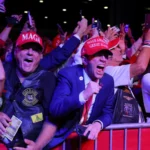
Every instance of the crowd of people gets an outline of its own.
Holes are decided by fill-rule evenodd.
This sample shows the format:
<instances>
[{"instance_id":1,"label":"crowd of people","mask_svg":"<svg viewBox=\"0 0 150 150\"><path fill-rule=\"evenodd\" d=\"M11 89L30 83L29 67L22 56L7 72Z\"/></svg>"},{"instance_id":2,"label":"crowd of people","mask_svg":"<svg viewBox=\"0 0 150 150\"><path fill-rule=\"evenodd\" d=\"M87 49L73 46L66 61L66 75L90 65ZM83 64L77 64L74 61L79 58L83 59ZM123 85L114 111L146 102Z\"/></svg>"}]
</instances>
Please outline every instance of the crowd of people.
<instances>
[{"instance_id":1,"label":"crowd of people","mask_svg":"<svg viewBox=\"0 0 150 150\"><path fill-rule=\"evenodd\" d=\"M150 30L143 26L143 34L136 41L133 37L131 28L125 29L125 24L120 24L120 27L113 26L104 31L98 28L98 24L92 18L92 25L85 17L78 21L76 26L71 35L59 32L53 40L46 37L41 37L38 33L34 19L32 17L32 26L26 21L18 37L15 42L9 37L11 31L15 25L21 21L22 15L13 14L7 20L7 26L0 32L0 143L3 143L9 150L13 149L20 150L48 150L54 148L65 140L71 133L76 132L79 134L79 129L82 129L80 135L84 136L88 139L93 140L97 138L99 133L109 125L113 123L132 123L150 122L150 92L149 71L150 49ZM123 109L124 117L129 116L129 120L121 118L118 122L114 122L114 111L120 111L118 114L122 113L120 109L116 107L116 101L123 101L122 97L118 97L118 93L123 86L125 90L133 96L122 95L128 102L134 98L138 105L138 119L131 119L134 114L133 105L125 103ZM5 13L4 1L0 1L1 13ZM135 91L140 89L142 99L138 99ZM22 123L19 126L13 122L14 117ZM141 106L141 101L145 105Z\"/></svg>"}]
</instances>

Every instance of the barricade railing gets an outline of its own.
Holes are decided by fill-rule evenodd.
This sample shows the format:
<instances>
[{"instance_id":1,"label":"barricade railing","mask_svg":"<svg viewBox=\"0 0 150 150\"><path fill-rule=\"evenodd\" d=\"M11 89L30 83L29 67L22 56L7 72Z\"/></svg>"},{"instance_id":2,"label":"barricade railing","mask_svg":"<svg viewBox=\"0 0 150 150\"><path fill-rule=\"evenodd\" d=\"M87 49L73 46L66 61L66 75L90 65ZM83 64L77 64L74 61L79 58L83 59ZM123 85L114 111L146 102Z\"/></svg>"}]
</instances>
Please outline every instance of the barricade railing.
<instances>
[{"instance_id":1,"label":"barricade railing","mask_svg":"<svg viewBox=\"0 0 150 150\"><path fill-rule=\"evenodd\" d=\"M104 130L100 132L98 138L93 141L94 140L88 140L82 137L77 136L77 134L73 133L74 135L73 137L72 134L63 142L64 143L53 150L150 150L150 124L148 123L130 123L128 124L113 124L109 126ZM69 144L69 149L68 146L68 142Z\"/></svg>"},{"instance_id":2,"label":"barricade railing","mask_svg":"<svg viewBox=\"0 0 150 150\"><path fill-rule=\"evenodd\" d=\"M144 128L149 128L150 131L150 123L133 123L129 124L129 123L127 124L113 124L107 127L107 128L105 129L110 131L110 149L108 150L112 150L112 142L113 136L112 131L115 130L121 129L124 130L124 149L122 150L127 150L127 130L130 129L137 129L138 131L138 135L137 139L138 137L138 143L137 141L138 147L137 145L138 149L139 150L141 150L141 129ZM98 149L93 149L96 150ZM149 148L150 150L150 147Z\"/></svg>"}]
</instances>

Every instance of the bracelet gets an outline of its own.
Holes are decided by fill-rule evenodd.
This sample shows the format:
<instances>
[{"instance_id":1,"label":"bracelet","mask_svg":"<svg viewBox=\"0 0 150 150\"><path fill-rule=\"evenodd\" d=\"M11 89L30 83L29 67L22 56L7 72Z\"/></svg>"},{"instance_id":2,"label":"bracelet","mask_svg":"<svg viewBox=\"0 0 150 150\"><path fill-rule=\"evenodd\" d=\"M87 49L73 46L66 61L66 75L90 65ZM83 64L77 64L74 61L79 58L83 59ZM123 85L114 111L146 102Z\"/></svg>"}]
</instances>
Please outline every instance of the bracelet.
<instances>
[{"instance_id":1,"label":"bracelet","mask_svg":"<svg viewBox=\"0 0 150 150\"><path fill-rule=\"evenodd\" d=\"M142 45L142 47L150 48L150 45Z\"/></svg>"},{"instance_id":2,"label":"bracelet","mask_svg":"<svg viewBox=\"0 0 150 150\"><path fill-rule=\"evenodd\" d=\"M143 45L150 45L150 40L144 40L143 43Z\"/></svg>"},{"instance_id":3,"label":"bracelet","mask_svg":"<svg viewBox=\"0 0 150 150\"><path fill-rule=\"evenodd\" d=\"M10 26L12 26L18 24L19 22L16 18L12 17L6 17L7 24Z\"/></svg>"}]
</instances>

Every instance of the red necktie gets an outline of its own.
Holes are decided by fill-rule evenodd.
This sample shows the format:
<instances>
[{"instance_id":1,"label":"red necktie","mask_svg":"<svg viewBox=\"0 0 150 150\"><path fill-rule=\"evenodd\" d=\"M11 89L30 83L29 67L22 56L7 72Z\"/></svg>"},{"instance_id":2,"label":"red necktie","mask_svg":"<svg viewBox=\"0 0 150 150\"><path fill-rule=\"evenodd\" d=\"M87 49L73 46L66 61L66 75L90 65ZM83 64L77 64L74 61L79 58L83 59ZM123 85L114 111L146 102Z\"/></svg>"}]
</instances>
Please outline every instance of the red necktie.
<instances>
[{"instance_id":1,"label":"red necktie","mask_svg":"<svg viewBox=\"0 0 150 150\"><path fill-rule=\"evenodd\" d=\"M80 119L81 124L85 124L87 120L88 116L88 114L90 107L92 103L93 95L91 96L90 97L86 102L84 105L84 107L82 115L81 120Z\"/></svg>"}]
</instances>

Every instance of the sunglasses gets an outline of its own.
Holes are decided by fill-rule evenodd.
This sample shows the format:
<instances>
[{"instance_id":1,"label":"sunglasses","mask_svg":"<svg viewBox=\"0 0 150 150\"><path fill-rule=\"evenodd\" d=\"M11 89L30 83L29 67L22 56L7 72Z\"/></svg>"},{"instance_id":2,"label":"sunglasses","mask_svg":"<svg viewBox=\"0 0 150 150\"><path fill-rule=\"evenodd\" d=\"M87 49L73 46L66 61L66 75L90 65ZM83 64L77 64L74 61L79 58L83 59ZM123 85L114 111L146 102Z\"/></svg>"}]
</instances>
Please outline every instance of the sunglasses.
<instances>
[{"instance_id":1,"label":"sunglasses","mask_svg":"<svg viewBox=\"0 0 150 150\"><path fill-rule=\"evenodd\" d=\"M36 43L28 43L24 44L18 48L22 49L20 50L30 49L31 48L35 51L41 53L43 49L44 48L40 47L42 46Z\"/></svg>"},{"instance_id":2,"label":"sunglasses","mask_svg":"<svg viewBox=\"0 0 150 150\"><path fill-rule=\"evenodd\" d=\"M106 57L105 58L105 59L110 60L112 59L112 55L111 55L106 52L102 53L104 52L100 53L99 52L95 54L90 56L87 55L87 58L91 59L95 57L102 56Z\"/></svg>"}]
</instances>

